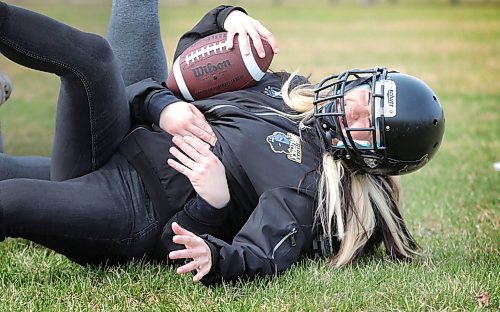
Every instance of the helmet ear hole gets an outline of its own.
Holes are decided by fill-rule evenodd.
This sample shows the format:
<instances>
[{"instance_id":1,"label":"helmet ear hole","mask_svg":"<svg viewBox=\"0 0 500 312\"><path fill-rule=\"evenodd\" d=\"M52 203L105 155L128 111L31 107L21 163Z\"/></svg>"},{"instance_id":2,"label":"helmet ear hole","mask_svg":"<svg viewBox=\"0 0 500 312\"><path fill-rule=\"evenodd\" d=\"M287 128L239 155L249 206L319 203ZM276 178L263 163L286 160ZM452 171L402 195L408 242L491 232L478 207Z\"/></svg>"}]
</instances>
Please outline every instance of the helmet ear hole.
<instances>
[{"instance_id":1,"label":"helmet ear hole","mask_svg":"<svg viewBox=\"0 0 500 312\"><path fill-rule=\"evenodd\" d=\"M438 102L438 101L435 95L433 95L433 97L434 101Z\"/></svg>"},{"instance_id":2,"label":"helmet ear hole","mask_svg":"<svg viewBox=\"0 0 500 312\"><path fill-rule=\"evenodd\" d=\"M435 142L434 146L433 144L433 149L435 149L437 147L438 143L439 142Z\"/></svg>"},{"instance_id":3,"label":"helmet ear hole","mask_svg":"<svg viewBox=\"0 0 500 312\"><path fill-rule=\"evenodd\" d=\"M438 123L438 120L436 119L433 120L433 124L435 127Z\"/></svg>"}]
</instances>

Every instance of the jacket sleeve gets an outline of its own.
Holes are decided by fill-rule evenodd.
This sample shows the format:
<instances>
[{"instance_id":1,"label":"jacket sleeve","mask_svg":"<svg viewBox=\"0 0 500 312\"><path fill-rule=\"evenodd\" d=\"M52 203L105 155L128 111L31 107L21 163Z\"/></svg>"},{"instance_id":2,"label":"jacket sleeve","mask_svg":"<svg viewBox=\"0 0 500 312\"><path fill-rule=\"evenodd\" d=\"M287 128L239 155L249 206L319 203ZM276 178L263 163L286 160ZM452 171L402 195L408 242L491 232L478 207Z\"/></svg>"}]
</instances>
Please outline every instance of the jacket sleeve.
<instances>
[{"instance_id":1,"label":"jacket sleeve","mask_svg":"<svg viewBox=\"0 0 500 312\"><path fill-rule=\"evenodd\" d=\"M225 20L230 13L235 10L238 10L247 13L244 9L240 7L229 6L225 5L221 5L213 9L206 14L193 28L193 29L185 33L180 39L178 45L174 54L174 60L186 49L196 41L212 34L225 31L224 27L223 27Z\"/></svg>"},{"instance_id":2,"label":"jacket sleeve","mask_svg":"<svg viewBox=\"0 0 500 312\"><path fill-rule=\"evenodd\" d=\"M273 276L288 268L298 261L304 253L311 249L312 243L312 231L314 204L312 197L293 188L279 188L267 192L262 195L256 208L250 217L231 244L225 242L210 235L200 236L205 239L212 251L212 269L201 281L207 285L216 284L222 281L233 281L242 278L251 279L257 276Z\"/></svg>"},{"instance_id":3,"label":"jacket sleeve","mask_svg":"<svg viewBox=\"0 0 500 312\"><path fill-rule=\"evenodd\" d=\"M219 209L212 206L198 195L196 195L187 201L182 210L178 212L164 225L161 237L161 242L163 249L169 252L182 249L185 246L177 244L172 241L174 235L172 228L172 223L175 222L194 234L199 235L204 234L217 235L226 218L226 217L232 203L230 202L224 207ZM175 261L169 260L169 261L182 263L184 261Z\"/></svg>"},{"instance_id":4,"label":"jacket sleeve","mask_svg":"<svg viewBox=\"0 0 500 312\"><path fill-rule=\"evenodd\" d=\"M149 78L133 84L126 88L126 94L128 101L132 120L134 123L145 124L149 124L154 123L158 125L161 111L168 105L180 101L163 83L158 82L151 78Z\"/></svg>"}]
</instances>

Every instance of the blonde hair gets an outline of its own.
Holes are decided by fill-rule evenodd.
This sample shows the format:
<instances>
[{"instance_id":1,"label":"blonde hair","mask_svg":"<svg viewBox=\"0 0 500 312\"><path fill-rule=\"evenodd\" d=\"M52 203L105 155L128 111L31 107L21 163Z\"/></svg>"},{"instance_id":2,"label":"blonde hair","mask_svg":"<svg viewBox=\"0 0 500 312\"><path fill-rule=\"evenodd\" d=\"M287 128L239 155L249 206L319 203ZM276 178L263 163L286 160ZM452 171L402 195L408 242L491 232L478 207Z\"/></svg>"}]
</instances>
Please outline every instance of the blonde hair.
<instances>
[{"instance_id":1,"label":"blonde hair","mask_svg":"<svg viewBox=\"0 0 500 312\"><path fill-rule=\"evenodd\" d=\"M321 167L321 175L318 185L318 195L315 222L321 225L322 231L330 242L330 246L334 246L334 239L340 241L340 246L332 258L333 263L338 267L354 261L364 254L370 252L383 241L388 255L401 259L410 259L416 254L417 244L409 233L400 212L402 204L401 187L399 178L388 176L377 176L360 172L350 167L341 160L335 159L330 152L324 151ZM290 90L290 84L296 73L293 73L283 85L282 90L283 99L287 105L298 113L290 116L302 123L313 116L314 86L309 84L301 85Z\"/></svg>"}]
</instances>

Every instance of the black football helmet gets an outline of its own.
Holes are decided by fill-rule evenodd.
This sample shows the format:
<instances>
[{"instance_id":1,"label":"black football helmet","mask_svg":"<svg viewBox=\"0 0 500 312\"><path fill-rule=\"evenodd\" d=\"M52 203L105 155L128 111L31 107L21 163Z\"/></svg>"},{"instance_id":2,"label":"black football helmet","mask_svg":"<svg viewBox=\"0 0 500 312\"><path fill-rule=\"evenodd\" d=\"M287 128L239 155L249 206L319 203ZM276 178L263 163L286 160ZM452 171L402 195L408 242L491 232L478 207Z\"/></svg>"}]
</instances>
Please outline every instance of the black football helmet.
<instances>
[{"instance_id":1,"label":"black football helmet","mask_svg":"<svg viewBox=\"0 0 500 312\"><path fill-rule=\"evenodd\" d=\"M434 155L440 146L445 128L445 121L442 107L435 93L422 81L414 77L378 67L373 69L361 70L349 70L342 73L324 78L315 88L314 115L317 125L324 134L326 148L333 154L336 159L342 159L355 169L371 174L392 175L401 175L417 170L426 164ZM370 88L371 114L371 122L368 128L358 128L350 127L347 120L344 99L346 92L358 86L367 84ZM353 139L352 134L358 131L370 131L373 142L359 142Z\"/></svg>"}]
</instances>

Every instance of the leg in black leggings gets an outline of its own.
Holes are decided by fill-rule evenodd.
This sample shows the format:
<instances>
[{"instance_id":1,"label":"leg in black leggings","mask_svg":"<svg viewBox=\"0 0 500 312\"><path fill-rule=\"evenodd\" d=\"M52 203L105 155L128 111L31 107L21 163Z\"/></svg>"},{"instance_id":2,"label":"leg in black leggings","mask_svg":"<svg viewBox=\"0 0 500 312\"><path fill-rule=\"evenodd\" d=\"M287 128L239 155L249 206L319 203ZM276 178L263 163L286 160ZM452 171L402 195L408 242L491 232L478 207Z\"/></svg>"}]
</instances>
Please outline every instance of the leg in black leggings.
<instances>
[{"instance_id":1,"label":"leg in black leggings","mask_svg":"<svg viewBox=\"0 0 500 312\"><path fill-rule=\"evenodd\" d=\"M107 35L107 39L111 46L118 63L126 86L146 78L153 77L160 81L166 81L168 68L162 43L159 23L158 0L112 0L112 10ZM18 156L10 156L0 153L0 181L5 179L18 178L50 179L50 158L46 157ZM1 150L1 132L0 134L0 152Z\"/></svg>"},{"instance_id":2,"label":"leg in black leggings","mask_svg":"<svg viewBox=\"0 0 500 312\"><path fill-rule=\"evenodd\" d=\"M142 182L137 173L122 155L117 154L105 165L98 170L82 177L60 182L28 179L11 179L0 182L0 242L6 237L24 238L40 244L57 252L80 264L123 263L135 258L147 258L154 249L158 240L161 228L155 217L152 205L144 189Z\"/></svg>"},{"instance_id":3,"label":"leg in black leggings","mask_svg":"<svg viewBox=\"0 0 500 312\"><path fill-rule=\"evenodd\" d=\"M56 127L51 166L51 176L53 180L64 180L83 175L98 168L108 160L130 128L130 122L123 81L109 44L104 38L79 31L42 15L2 3L0 9L0 52L17 63L31 68L56 74L61 77L61 87L57 106Z\"/></svg>"},{"instance_id":4,"label":"leg in black leggings","mask_svg":"<svg viewBox=\"0 0 500 312\"><path fill-rule=\"evenodd\" d=\"M124 85L117 65L107 41L99 36L82 32L41 15L19 8L0 3L0 52L15 62L31 68L56 74L62 78L57 110L55 138L51 168L52 179L62 182L19 179L13 179L0 182L0 240L5 236L27 238L60 252L80 263L120 260L143 254L156 234L154 230L157 223L149 212L150 203L137 174L119 154L114 155L118 146L130 127L130 118L125 96Z\"/></svg>"}]
</instances>

